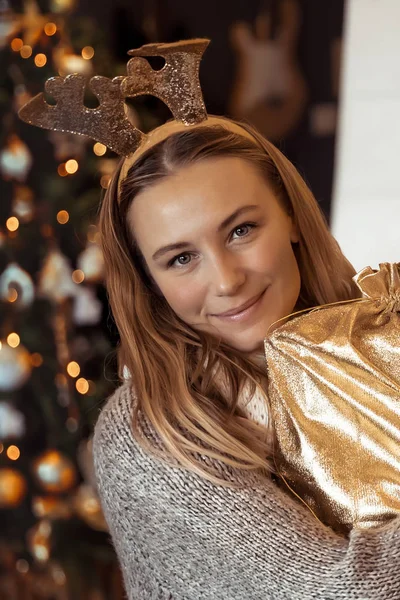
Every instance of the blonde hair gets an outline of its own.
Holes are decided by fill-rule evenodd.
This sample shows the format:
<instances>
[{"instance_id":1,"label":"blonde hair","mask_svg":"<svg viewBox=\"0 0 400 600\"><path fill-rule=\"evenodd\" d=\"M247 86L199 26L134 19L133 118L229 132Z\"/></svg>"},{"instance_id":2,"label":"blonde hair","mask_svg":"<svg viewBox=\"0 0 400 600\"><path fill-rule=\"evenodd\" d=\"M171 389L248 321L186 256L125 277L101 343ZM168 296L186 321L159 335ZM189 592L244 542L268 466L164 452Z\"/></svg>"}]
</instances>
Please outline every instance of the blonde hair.
<instances>
[{"instance_id":1,"label":"blonde hair","mask_svg":"<svg viewBox=\"0 0 400 600\"><path fill-rule=\"evenodd\" d=\"M143 447L161 457L222 485L230 485L213 465L212 457L229 467L252 470L271 471L271 430L248 419L237 405L237 399L247 382L251 395L258 388L268 402L262 386L266 373L249 358L211 334L195 330L180 319L157 291L127 223L127 212L136 195L144 188L194 162L213 157L228 156L242 158L258 168L297 226L300 238L294 249L301 276L301 289L297 308L303 308L357 297L358 291L352 281L354 269L344 256L332 235L313 195L295 168L275 146L266 140L249 125L239 123L255 141L217 125L198 127L173 134L146 151L129 170L118 195L118 181L121 165L117 169L100 207L99 224L105 267L105 278L111 310L120 335L118 357L120 378L124 365L129 369L136 397L132 426L133 433ZM142 434L138 418L140 412L154 429L163 446L162 451ZM222 390L219 377L224 381L226 388Z\"/></svg>"}]
</instances>

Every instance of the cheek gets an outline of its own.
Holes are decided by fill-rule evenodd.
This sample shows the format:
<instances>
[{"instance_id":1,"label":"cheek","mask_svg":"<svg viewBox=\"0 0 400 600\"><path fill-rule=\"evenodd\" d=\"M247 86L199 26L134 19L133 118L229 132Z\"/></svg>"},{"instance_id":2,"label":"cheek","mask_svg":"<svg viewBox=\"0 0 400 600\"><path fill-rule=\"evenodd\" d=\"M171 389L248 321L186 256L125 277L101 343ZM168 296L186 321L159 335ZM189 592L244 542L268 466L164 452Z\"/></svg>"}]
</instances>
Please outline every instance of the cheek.
<instances>
[{"instance_id":1,"label":"cheek","mask_svg":"<svg viewBox=\"0 0 400 600\"><path fill-rule=\"evenodd\" d=\"M160 282L158 284L166 300L170 306L181 318L185 319L185 317L198 312L202 304L202 300L203 294L201 286L197 285L192 282L190 284L181 282L179 277L175 279L177 280Z\"/></svg>"}]
</instances>

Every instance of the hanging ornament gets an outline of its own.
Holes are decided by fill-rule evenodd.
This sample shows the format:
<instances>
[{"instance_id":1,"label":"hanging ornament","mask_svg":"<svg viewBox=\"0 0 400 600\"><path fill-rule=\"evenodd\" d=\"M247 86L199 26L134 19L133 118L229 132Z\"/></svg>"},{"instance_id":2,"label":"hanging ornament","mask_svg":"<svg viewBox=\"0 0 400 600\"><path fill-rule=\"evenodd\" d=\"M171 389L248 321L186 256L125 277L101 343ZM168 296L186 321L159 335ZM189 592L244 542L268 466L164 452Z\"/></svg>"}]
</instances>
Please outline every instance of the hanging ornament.
<instances>
[{"instance_id":1,"label":"hanging ornament","mask_svg":"<svg viewBox=\"0 0 400 600\"><path fill-rule=\"evenodd\" d=\"M26 494L27 488L26 482L22 474L15 470L10 468L0 468L0 509L9 508L14 508L20 505Z\"/></svg>"},{"instance_id":2,"label":"hanging ornament","mask_svg":"<svg viewBox=\"0 0 400 600\"><path fill-rule=\"evenodd\" d=\"M76 514L88 525L92 528L99 531L108 531L108 529L101 507L99 499L91 486L87 484L81 484L73 497L73 504Z\"/></svg>"},{"instance_id":3,"label":"hanging ornament","mask_svg":"<svg viewBox=\"0 0 400 600\"><path fill-rule=\"evenodd\" d=\"M29 222L33 219L34 213L33 198L33 194L32 189L26 186L16 185L12 202L11 213L16 216L17 216L20 222L25 223Z\"/></svg>"},{"instance_id":4,"label":"hanging ornament","mask_svg":"<svg viewBox=\"0 0 400 600\"><path fill-rule=\"evenodd\" d=\"M52 527L50 521L47 519L43 519L32 527L27 533L26 537L28 550L37 561L41 563L45 563L50 559Z\"/></svg>"},{"instance_id":5,"label":"hanging ornament","mask_svg":"<svg viewBox=\"0 0 400 600\"><path fill-rule=\"evenodd\" d=\"M24 434L26 430L25 423L25 418L23 414L12 406L8 401L0 401L0 439L6 440L12 438L21 438Z\"/></svg>"},{"instance_id":6,"label":"hanging ornament","mask_svg":"<svg viewBox=\"0 0 400 600\"><path fill-rule=\"evenodd\" d=\"M45 517L51 519L67 519L72 516L72 512L71 508L65 499L56 496L52 496L35 496L32 500L32 511L36 518L43 518Z\"/></svg>"},{"instance_id":7,"label":"hanging ornament","mask_svg":"<svg viewBox=\"0 0 400 600\"><path fill-rule=\"evenodd\" d=\"M9 40L18 32L20 28L15 15L11 10L8 1L4 0L0 5L0 49L3 49Z\"/></svg>"},{"instance_id":8,"label":"hanging ornament","mask_svg":"<svg viewBox=\"0 0 400 600\"><path fill-rule=\"evenodd\" d=\"M6 340L0 340L0 391L10 392L22 387L29 378L31 373L32 368L30 354L25 347L20 344L15 348L10 347Z\"/></svg>"},{"instance_id":9,"label":"hanging ornament","mask_svg":"<svg viewBox=\"0 0 400 600\"><path fill-rule=\"evenodd\" d=\"M53 50L53 60L60 75L64 77L69 74L75 73L79 73L88 77L93 74L93 66L91 61L85 59L80 55L75 54L72 48L65 46L59 46Z\"/></svg>"},{"instance_id":10,"label":"hanging ornament","mask_svg":"<svg viewBox=\"0 0 400 600\"><path fill-rule=\"evenodd\" d=\"M86 326L95 325L100 322L103 308L102 304L96 296L94 290L87 286L79 285L75 298L73 309L73 322L78 326Z\"/></svg>"},{"instance_id":11,"label":"hanging ornament","mask_svg":"<svg viewBox=\"0 0 400 600\"><path fill-rule=\"evenodd\" d=\"M88 242L87 246L79 256L78 255L77 264L78 268L82 270L85 276L85 282L98 283L103 280L104 272L104 258L101 249L97 243Z\"/></svg>"},{"instance_id":12,"label":"hanging ornament","mask_svg":"<svg viewBox=\"0 0 400 600\"><path fill-rule=\"evenodd\" d=\"M0 170L5 180L14 179L21 182L25 180L32 164L32 156L26 144L15 134L11 134L8 138L6 146L0 153Z\"/></svg>"},{"instance_id":13,"label":"hanging ornament","mask_svg":"<svg viewBox=\"0 0 400 600\"><path fill-rule=\"evenodd\" d=\"M61 493L69 490L75 486L77 477L75 468L70 459L57 450L53 449L46 451L35 460L33 466L33 472L38 482L45 491L52 493Z\"/></svg>"},{"instance_id":14,"label":"hanging ornament","mask_svg":"<svg viewBox=\"0 0 400 600\"><path fill-rule=\"evenodd\" d=\"M39 275L38 289L41 296L49 299L54 302L62 302L69 297L76 296L78 286L72 281L72 271L68 259L57 249L51 249L46 256L44 262L42 269Z\"/></svg>"},{"instance_id":15,"label":"hanging ornament","mask_svg":"<svg viewBox=\"0 0 400 600\"><path fill-rule=\"evenodd\" d=\"M9 264L0 276L0 298L5 301L14 301L14 295L15 297L15 304L20 309L25 309L32 304L34 297L34 284L29 274L21 268L18 264L13 262Z\"/></svg>"}]
</instances>

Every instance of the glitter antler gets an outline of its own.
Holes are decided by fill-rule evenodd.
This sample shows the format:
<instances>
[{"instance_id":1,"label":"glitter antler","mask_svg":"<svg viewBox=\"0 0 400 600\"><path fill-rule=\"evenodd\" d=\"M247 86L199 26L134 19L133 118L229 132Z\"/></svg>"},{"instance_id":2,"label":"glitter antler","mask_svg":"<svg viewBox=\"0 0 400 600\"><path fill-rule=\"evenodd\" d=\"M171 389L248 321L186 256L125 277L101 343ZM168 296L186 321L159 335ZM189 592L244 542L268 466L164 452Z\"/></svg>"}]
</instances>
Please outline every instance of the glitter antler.
<instances>
[{"instance_id":1,"label":"glitter antler","mask_svg":"<svg viewBox=\"0 0 400 600\"><path fill-rule=\"evenodd\" d=\"M124 98L148 94L160 98L170 109L175 119L189 125L204 121L207 117L199 80L199 67L202 56L209 43L209 39L195 39L168 44L147 44L128 53L135 58L130 59L127 66L127 77L116 77L112 80L101 76L96 76L90 79L89 86L100 102L98 108L87 108L84 104L84 97L86 78L79 74L50 78L45 85L45 89L56 101L54 107L45 101L43 93L37 95L21 108L18 114L23 121L42 128L86 135L104 144L118 154L128 156L136 150L146 136L130 122L125 111ZM162 56L165 60L165 66L159 71L153 70L146 58L152 56Z\"/></svg>"},{"instance_id":2,"label":"glitter antler","mask_svg":"<svg viewBox=\"0 0 400 600\"><path fill-rule=\"evenodd\" d=\"M101 76L95 76L89 81L89 86L100 102L99 106L95 108L87 108L84 104L84 95L86 79L83 75L75 74L64 77L53 77L46 81L45 86L46 91L56 100L56 105L50 105L44 99L43 92L37 95L21 108L18 114L23 121L43 128L86 135L104 144L118 154L126 156L133 152L143 139L144 135L140 130L134 127L127 117L124 110L124 100L120 90L121 82L125 77L116 77L112 80Z\"/></svg>"},{"instance_id":3,"label":"glitter antler","mask_svg":"<svg viewBox=\"0 0 400 600\"><path fill-rule=\"evenodd\" d=\"M199 78L199 68L201 59L209 43L209 39L194 39L167 44L148 44L127 53L133 57L127 64L127 76L121 84L121 92L124 97L133 97L145 94L150 94L159 98L167 105L175 119L189 125L201 122L208 117L202 95ZM165 66L158 71L153 70L145 57L160 56L165 59Z\"/></svg>"}]
</instances>

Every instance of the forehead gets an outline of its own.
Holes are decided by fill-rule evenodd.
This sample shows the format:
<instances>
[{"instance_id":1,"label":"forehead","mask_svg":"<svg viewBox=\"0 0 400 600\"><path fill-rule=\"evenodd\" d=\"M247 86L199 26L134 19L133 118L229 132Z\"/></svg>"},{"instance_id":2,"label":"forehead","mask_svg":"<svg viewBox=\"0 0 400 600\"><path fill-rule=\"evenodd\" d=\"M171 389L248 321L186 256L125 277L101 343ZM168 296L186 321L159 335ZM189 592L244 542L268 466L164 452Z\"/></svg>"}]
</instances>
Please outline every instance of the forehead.
<instances>
[{"instance_id":1,"label":"forehead","mask_svg":"<svg viewBox=\"0 0 400 600\"><path fill-rule=\"evenodd\" d=\"M262 204L267 196L273 196L265 180L255 167L245 160L235 157L220 157L201 160L184 168L141 191L133 201L129 212L130 224L134 230L151 221L151 225L174 223L201 218L208 216L217 218L228 210L233 210L247 201L257 201Z\"/></svg>"}]
</instances>

